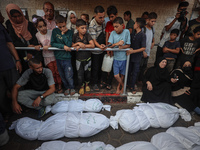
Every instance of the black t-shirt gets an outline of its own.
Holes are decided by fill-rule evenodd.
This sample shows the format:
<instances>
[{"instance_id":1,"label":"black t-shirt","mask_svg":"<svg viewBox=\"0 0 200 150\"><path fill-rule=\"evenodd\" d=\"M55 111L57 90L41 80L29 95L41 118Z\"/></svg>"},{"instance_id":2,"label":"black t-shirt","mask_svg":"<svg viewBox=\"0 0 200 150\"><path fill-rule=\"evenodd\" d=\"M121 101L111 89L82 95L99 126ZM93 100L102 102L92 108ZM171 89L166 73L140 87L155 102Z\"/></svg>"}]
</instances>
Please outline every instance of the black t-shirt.
<instances>
[{"instance_id":1,"label":"black t-shirt","mask_svg":"<svg viewBox=\"0 0 200 150\"><path fill-rule=\"evenodd\" d=\"M163 47L163 48L166 47L170 49L173 49L180 48L180 44L179 41L172 42L168 41L166 41ZM165 53L163 57L168 58L177 58L177 54L169 52L167 53Z\"/></svg>"},{"instance_id":2,"label":"black t-shirt","mask_svg":"<svg viewBox=\"0 0 200 150\"><path fill-rule=\"evenodd\" d=\"M191 56L195 54L193 53L197 50L196 49L200 47L200 39L197 39L193 41L188 38L190 37L185 37L187 38L184 38L180 40L181 48L183 49L183 53L186 55L190 55Z\"/></svg>"},{"instance_id":3,"label":"black t-shirt","mask_svg":"<svg viewBox=\"0 0 200 150\"><path fill-rule=\"evenodd\" d=\"M83 38L82 40L79 36L79 33L77 33L73 35L73 39L72 42L75 43L80 42L84 44L89 44L89 41L93 40L90 34L88 33L86 33L83 37ZM90 51L78 50L80 51L76 52L76 60L81 60L79 61L84 60L85 60L91 57L91 52Z\"/></svg>"},{"instance_id":4,"label":"black t-shirt","mask_svg":"<svg viewBox=\"0 0 200 150\"><path fill-rule=\"evenodd\" d=\"M136 50L144 47L145 49L146 47L146 36L144 32L142 31L141 31L138 33L137 34L134 30L133 33L131 35L131 45L130 47L134 49L132 50ZM141 58L142 58L143 52L141 52L137 53L131 54L130 58L131 60L131 62L140 62Z\"/></svg>"},{"instance_id":5,"label":"black t-shirt","mask_svg":"<svg viewBox=\"0 0 200 150\"><path fill-rule=\"evenodd\" d=\"M10 36L8 34L4 27L0 24L0 53L1 51L0 60L0 71L4 71L15 67L14 60L13 62L12 56L10 52L8 47L7 46L7 42L12 42L12 40Z\"/></svg>"}]
</instances>

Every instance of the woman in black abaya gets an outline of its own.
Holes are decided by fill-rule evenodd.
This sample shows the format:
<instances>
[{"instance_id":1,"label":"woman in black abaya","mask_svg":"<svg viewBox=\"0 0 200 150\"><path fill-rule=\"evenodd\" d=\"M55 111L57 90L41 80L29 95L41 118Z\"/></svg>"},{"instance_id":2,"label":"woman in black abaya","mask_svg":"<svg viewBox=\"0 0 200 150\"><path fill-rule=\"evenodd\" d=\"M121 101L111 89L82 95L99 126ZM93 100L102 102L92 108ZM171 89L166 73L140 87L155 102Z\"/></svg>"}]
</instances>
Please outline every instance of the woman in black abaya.
<instances>
[{"instance_id":1,"label":"woman in black abaya","mask_svg":"<svg viewBox=\"0 0 200 150\"><path fill-rule=\"evenodd\" d=\"M194 110L195 108L195 106L193 102L192 103L190 88L192 82L193 76L192 64L191 61L187 60L182 60L181 65L182 66L181 69L176 69L171 72L171 77L177 78L177 82L172 84L172 98L174 102L174 103L178 104L182 107L188 110L189 112Z\"/></svg>"},{"instance_id":2,"label":"woman in black abaya","mask_svg":"<svg viewBox=\"0 0 200 150\"><path fill-rule=\"evenodd\" d=\"M148 69L144 77L143 86L143 94L141 100L145 102L149 102L153 103L158 102L162 102L170 104L173 104L171 94L171 87L170 83L173 82L174 82L178 81L172 78L170 80L170 75L166 67L167 63L167 61L165 58L161 57L162 58L159 58L157 63L155 66Z\"/></svg>"}]
</instances>

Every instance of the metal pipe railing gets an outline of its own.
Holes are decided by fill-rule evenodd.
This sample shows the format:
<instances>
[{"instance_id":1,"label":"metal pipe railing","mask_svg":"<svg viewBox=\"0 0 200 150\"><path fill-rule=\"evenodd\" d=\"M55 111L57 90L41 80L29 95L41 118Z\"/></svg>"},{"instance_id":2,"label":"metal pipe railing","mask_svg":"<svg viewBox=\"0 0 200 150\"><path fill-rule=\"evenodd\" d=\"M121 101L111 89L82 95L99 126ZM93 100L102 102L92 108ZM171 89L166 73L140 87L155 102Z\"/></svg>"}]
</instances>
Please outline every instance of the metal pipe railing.
<instances>
[{"instance_id":1,"label":"metal pipe railing","mask_svg":"<svg viewBox=\"0 0 200 150\"><path fill-rule=\"evenodd\" d=\"M128 74L129 65L130 55L127 56L126 69L124 81L124 87L123 94L121 95L126 95L127 93L126 94L126 89ZM130 48L125 49L113 48L108 48L104 51L124 51L130 50ZM78 50L85 51L102 51L104 50L102 50L99 48L88 48L84 49L80 49ZM33 47L14 47L18 50L35 50L35 48ZM48 50L65 50L63 49L53 47L49 47ZM76 49L72 48L71 49L72 51L76 51ZM41 50L43 50L42 46L40 49Z\"/></svg>"}]
</instances>

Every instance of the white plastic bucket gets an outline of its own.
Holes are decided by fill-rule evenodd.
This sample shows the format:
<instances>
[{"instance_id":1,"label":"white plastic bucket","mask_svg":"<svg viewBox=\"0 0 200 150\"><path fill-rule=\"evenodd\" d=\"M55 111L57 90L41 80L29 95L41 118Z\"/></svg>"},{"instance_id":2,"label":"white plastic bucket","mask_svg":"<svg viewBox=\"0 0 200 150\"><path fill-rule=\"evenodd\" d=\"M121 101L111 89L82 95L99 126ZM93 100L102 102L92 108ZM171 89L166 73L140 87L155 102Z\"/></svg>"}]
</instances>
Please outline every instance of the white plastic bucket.
<instances>
[{"instance_id":1,"label":"white plastic bucket","mask_svg":"<svg viewBox=\"0 0 200 150\"><path fill-rule=\"evenodd\" d=\"M102 67L102 71L107 72L111 72L112 67L113 63L113 55L111 58L109 55L105 54L103 60Z\"/></svg>"}]
</instances>

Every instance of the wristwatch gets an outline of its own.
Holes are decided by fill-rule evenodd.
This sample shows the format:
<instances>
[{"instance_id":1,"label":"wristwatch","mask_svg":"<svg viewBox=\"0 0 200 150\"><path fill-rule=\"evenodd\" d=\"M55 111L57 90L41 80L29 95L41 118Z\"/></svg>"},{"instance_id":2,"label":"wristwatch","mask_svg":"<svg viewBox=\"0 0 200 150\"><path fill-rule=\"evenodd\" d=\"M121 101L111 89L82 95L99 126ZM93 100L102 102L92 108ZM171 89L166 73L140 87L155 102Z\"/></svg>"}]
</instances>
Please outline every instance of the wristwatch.
<instances>
[{"instance_id":1,"label":"wristwatch","mask_svg":"<svg viewBox=\"0 0 200 150\"><path fill-rule=\"evenodd\" d=\"M41 95L40 98L43 99L44 97L45 96Z\"/></svg>"}]
</instances>

